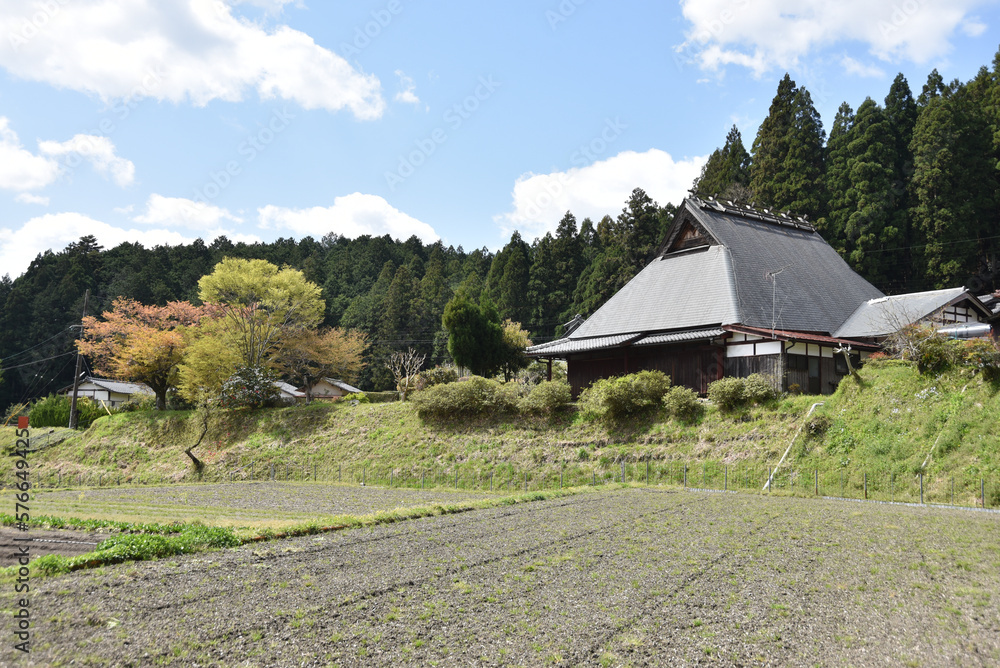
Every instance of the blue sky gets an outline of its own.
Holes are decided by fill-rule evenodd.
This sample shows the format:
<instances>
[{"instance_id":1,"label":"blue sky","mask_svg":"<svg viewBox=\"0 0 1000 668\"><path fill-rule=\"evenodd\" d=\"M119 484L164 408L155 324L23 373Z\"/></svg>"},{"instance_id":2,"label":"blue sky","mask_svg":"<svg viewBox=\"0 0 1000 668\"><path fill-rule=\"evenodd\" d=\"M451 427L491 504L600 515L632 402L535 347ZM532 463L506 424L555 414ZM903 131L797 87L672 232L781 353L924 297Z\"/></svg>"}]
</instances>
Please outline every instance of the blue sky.
<instances>
[{"instance_id":1,"label":"blue sky","mask_svg":"<svg viewBox=\"0 0 1000 668\"><path fill-rule=\"evenodd\" d=\"M0 0L0 274L18 276L37 253L93 233L108 248L127 240L150 246L225 235L234 240L372 233L496 249L517 229L529 240L553 228L567 208L581 218L618 214L633 187L642 187L661 203L680 202L710 151L721 145L730 126L739 126L748 150L785 70L810 91L828 129L842 100L856 108L868 95L881 102L897 72L905 73L916 95L935 66L945 78L966 80L992 61L1000 43L1000 8L996 0L842 0L685 0L674 2L575 0L510 0L506 3L280 0Z\"/></svg>"}]
</instances>

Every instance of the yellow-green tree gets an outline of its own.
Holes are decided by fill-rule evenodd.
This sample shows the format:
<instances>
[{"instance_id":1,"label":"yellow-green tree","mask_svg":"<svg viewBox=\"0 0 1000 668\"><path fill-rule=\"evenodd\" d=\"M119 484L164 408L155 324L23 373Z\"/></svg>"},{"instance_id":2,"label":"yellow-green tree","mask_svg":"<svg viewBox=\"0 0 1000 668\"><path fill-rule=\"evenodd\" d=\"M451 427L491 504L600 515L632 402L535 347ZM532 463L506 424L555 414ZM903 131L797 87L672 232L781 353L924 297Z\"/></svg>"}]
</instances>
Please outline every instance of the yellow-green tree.
<instances>
[{"instance_id":1,"label":"yellow-green tree","mask_svg":"<svg viewBox=\"0 0 1000 668\"><path fill-rule=\"evenodd\" d=\"M321 322L325 307L318 285L307 280L302 272L288 267L282 268L264 260L254 259L226 258L217 264L212 273L199 279L199 297L203 302L217 305L222 311L221 324L238 351L242 367L266 367L280 346L283 337L302 330L316 327Z\"/></svg>"},{"instance_id":2,"label":"yellow-green tree","mask_svg":"<svg viewBox=\"0 0 1000 668\"><path fill-rule=\"evenodd\" d=\"M224 382L231 377L240 365L241 360L234 337L228 332L221 320L203 320L198 326L189 328L184 332L186 345L183 362L178 366L177 383L178 393L187 400L198 405L205 405L212 399L218 397Z\"/></svg>"}]
</instances>

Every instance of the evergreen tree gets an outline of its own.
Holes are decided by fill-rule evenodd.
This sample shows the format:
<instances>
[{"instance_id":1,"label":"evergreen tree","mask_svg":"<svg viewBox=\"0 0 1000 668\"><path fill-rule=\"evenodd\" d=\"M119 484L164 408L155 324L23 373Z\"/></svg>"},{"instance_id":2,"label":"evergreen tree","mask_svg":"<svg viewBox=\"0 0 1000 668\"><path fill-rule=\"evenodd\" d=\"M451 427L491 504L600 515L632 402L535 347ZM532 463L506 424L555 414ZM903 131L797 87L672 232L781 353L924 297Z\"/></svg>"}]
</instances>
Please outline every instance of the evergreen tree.
<instances>
[{"instance_id":1,"label":"evergreen tree","mask_svg":"<svg viewBox=\"0 0 1000 668\"><path fill-rule=\"evenodd\" d=\"M849 251L848 260L853 269L875 285L885 285L897 260L896 251L903 243L902 232L893 225L892 189L895 158L889 125L881 108L869 97L859 108L850 135L848 169L855 206L847 218L844 229Z\"/></svg>"},{"instance_id":2,"label":"evergreen tree","mask_svg":"<svg viewBox=\"0 0 1000 668\"><path fill-rule=\"evenodd\" d=\"M761 206L784 210L818 219L823 215L825 207L824 182L824 150L825 132L808 90L797 88L787 73L779 84L777 93L754 142L750 188Z\"/></svg>"},{"instance_id":3,"label":"evergreen tree","mask_svg":"<svg viewBox=\"0 0 1000 668\"><path fill-rule=\"evenodd\" d=\"M556 285L558 276L553 253L554 240L549 232L537 240L532 248L532 262L528 290L528 300L531 306L531 317L527 326L535 339L540 334L548 339L555 327L551 322L555 317L559 304Z\"/></svg>"},{"instance_id":4,"label":"evergreen tree","mask_svg":"<svg viewBox=\"0 0 1000 668\"><path fill-rule=\"evenodd\" d=\"M783 166L789 151L790 136L795 116L795 99L797 90L794 82L787 73L779 83L776 94L770 106L768 115L761 124L752 146L752 159L750 171L750 188L758 204L762 206L780 206L779 197L786 189L782 179L788 178Z\"/></svg>"},{"instance_id":5,"label":"evergreen tree","mask_svg":"<svg viewBox=\"0 0 1000 668\"><path fill-rule=\"evenodd\" d=\"M703 168L700 175L694 182L693 189L695 196L703 198L714 197L726 200L745 199L750 183L750 155L745 148L738 128L734 125L728 133L723 147L714 151Z\"/></svg>"},{"instance_id":6,"label":"evergreen tree","mask_svg":"<svg viewBox=\"0 0 1000 668\"><path fill-rule=\"evenodd\" d=\"M893 169L890 206L893 211L891 225L900 231L900 249L895 255L892 266L886 270L894 277L885 288L900 292L911 291L915 273L911 248L914 244L910 211L913 205L909 183L913 173L913 156L910 146L917 117L917 106L907 81L902 74L898 73L885 100L885 114L890 130L895 158Z\"/></svg>"},{"instance_id":7,"label":"evergreen tree","mask_svg":"<svg viewBox=\"0 0 1000 668\"><path fill-rule=\"evenodd\" d=\"M817 222L817 227L825 239L844 256L847 252L845 230L849 216L856 208L857 204L850 177L850 152L851 132L854 122L854 112L848 103L844 102L840 105L830 132L826 165L826 190L828 194L828 214Z\"/></svg>"}]
</instances>

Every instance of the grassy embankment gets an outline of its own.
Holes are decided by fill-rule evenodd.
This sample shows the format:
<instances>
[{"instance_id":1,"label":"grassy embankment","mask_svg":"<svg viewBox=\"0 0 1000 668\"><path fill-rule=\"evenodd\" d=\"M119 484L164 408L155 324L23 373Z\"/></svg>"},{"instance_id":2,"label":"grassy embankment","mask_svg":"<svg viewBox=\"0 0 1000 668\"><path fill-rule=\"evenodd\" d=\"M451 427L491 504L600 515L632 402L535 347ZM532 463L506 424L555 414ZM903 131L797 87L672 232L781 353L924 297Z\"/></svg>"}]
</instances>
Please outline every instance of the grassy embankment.
<instances>
[{"instance_id":1,"label":"grassy embankment","mask_svg":"<svg viewBox=\"0 0 1000 668\"><path fill-rule=\"evenodd\" d=\"M690 424L660 416L620 426L585 420L575 411L549 418L462 419L447 424L422 422L410 404L334 405L325 404L254 412L218 412L212 419L207 437L195 452L206 465L202 480L226 479L234 469L241 479L248 477L251 460L258 480L275 462L277 478L284 478L286 463L300 480L315 470L320 480L360 480L362 475L417 481L425 474L428 482L446 483L458 472L467 485L475 478L483 485L493 471L499 483L528 470L531 481L554 480L564 471L568 484L619 471L620 462L652 462L654 467L685 460L700 471L704 463L752 466L764 471L775 465L802 426L782 470L819 471L821 485L829 489L845 470L849 479L862 473L912 478L921 471L941 484L947 477L1000 478L1000 450L996 433L1000 409L997 389L966 370L925 377L908 364L884 363L863 369L858 380L846 379L833 397L794 396L727 415L709 406L701 418ZM32 457L34 477L46 481L61 473L64 485L83 473L85 481L196 481L198 477L183 450L195 441L200 430L188 412L123 414L99 419L90 429ZM13 444L13 429L0 431L0 449ZM10 458L4 458L3 480L11 479ZM806 412L817 401L825 402L806 420Z\"/></svg>"}]
</instances>

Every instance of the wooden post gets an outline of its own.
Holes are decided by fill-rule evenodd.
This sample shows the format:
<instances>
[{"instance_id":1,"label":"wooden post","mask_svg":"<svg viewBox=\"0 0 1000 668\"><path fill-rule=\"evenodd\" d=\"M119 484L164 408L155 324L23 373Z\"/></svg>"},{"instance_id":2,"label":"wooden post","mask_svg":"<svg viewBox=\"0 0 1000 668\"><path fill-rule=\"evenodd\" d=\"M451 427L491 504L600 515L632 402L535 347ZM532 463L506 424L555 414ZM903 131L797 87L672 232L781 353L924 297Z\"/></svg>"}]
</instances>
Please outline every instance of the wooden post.
<instances>
[{"instance_id":1,"label":"wooden post","mask_svg":"<svg viewBox=\"0 0 1000 668\"><path fill-rule=\"evenodd\" d=\"M981 492L982 506L985 510L986 506L986 502L984 486L984 480L985 479L981 478Z\"/></svg>"},{"instance_id":2,"label":"wooden post","mask_svg":"<svg viewBox=\"0 0 1000 668\"><path fill-rule=\"evenodd\" d=\"M78 348L75 372L73 384L69 422L68 427L72 429L76 429L78 425L78 420L77 403L79 379L81 372L82 355ZM80 338L83 339L83 331L82 318L86 316L87 306L89 298L89 287L85 292L84 305L80 328Z\"/></svg>"},{"instance_id":3,"label":"wooden post","mask_svg":"<svg viewBox=\"0 0 1000 668\"><path fill-rule=\"evenodd\" d=\"M865 500L869 499L868 498L867 477L867 473L865 471L863 474L864 497Z\"/></svg>"},{"instance_id":4,"label":"wooden post","mask_svg":"<svg viewBox=\"0 0 1000 668\"><path fill-rule=\"evenodd\" d=\"M649 474L650 464L648 459L646 462L646 484L648 487L649 483Z\"/></svg>"},{"instance_id":5,"label":"wooden post","mask_svg":"<svg viewBox=\"0 0 1000 668\"><path fill-rule=\"evenodd\" d=\"M922 471L919 475L920 489L920 505L924 504L924 496L923 475Z\"/></svg>"}]
</instances>

